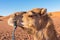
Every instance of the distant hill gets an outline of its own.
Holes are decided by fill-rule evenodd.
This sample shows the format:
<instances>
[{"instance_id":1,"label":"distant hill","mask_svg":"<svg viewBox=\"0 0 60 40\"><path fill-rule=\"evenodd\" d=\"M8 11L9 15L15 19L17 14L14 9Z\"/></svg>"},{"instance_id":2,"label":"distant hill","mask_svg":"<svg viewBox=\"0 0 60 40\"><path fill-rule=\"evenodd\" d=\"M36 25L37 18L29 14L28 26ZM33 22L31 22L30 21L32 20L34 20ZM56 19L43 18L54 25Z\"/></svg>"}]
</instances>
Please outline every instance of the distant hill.
<instances>
[{"instance_id":1,"label":"distant hill","mask_svg":"<svg viewBox=\"0 0 60 40\"><path fill-rule=\"evenodd\" d=\"M0 17L4 17L2 16L0 16Z\"/></svg>"},{"instance_id":2,"label":"distant hill","mask_svg":"<svg viewBox=\"0 0 60 40\"><path fill-rule=\"evenodd\" d=\"M60 12L49 12L50 17L60 17Z\"/></svg>"}]
</instances>

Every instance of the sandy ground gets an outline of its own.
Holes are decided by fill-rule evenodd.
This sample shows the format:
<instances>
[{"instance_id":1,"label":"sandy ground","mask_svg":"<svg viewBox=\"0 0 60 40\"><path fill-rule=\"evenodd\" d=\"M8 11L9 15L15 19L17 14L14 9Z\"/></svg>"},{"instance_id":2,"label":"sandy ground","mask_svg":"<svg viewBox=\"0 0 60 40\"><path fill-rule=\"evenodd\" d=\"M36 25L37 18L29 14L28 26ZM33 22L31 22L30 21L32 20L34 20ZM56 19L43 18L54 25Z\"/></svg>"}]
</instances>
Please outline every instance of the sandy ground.
<instances>
[{"instance_id":1,"label":"sandy ground","mask_svg":"<svg viewBox=\"0 0 60 40\"><path fill-rule=\"evenodd\" d=\"M13 27L9 26L7 23L8 18L7 17L5 18L0 18L0 40L12 40L12 35ZM18 26L15 32L15 40L34 40L32 36L32 35L29 34L21 28L19 27Z\"/></svg>"},{"instance_id":2,"label":"sandy ground","mask_svg":"<svg viewBox=\"0 0 60 40\"><path fill-rule=\"evenodd\" d=\"M7 21L9 17L0 17L0 40L12 40L12 35L13 27L9 26L7 23ZM18 40L34 40L32 35L29 34L21 28L19 27L18 26L15 32L15 39ZM51 17L53 21L55 28L57 32L57 37L60 38L60 12L53 12ZM60 39L59 38L59 40L60 40Z\"/></svg>"}]
</instances>

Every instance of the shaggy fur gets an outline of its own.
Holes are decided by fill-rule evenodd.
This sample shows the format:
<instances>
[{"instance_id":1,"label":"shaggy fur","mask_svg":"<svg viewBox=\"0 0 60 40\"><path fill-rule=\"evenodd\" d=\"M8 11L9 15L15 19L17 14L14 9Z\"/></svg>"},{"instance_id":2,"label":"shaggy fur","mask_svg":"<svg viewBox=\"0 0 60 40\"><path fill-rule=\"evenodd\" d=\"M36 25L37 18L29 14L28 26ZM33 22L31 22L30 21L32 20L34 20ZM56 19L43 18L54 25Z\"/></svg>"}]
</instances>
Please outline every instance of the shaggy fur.
<instances>
[{"instance_id":1,"label":"shaggy fur","mask_svg":"<svg viewBox=\"0 0 60 40\"><path fill-rule=\"evenodd\" d=\"M23 15L23 19L22 17L23 23L21 23L25 26L22 26L28 29L28 31L27 32L33 35L34 39L35 40L58 40L57 37L56 32L54 27L53 22L49 16L47 15L46 11L47 10L43 8L41 9L38 8L33 10L27 12L27 13Z\"/></svg>"},{"instance_id":2,"label":"shaggy fur","mask_svg":"<svg viewBox=\"0 0 60 40\"><path fill-rule=\"evenodd\" d=\"M17 19L17 26L19 26L25 28L24 30L26 30L29 34L33 35L34 39L35 40L58 40L57 37L56 32L54 27L53 22L49 16L47 15L46 11L48 10L44 8L36 8L34 9L33 9L29 11L22 14L21 12L21 14L17 13L20 14L16 16L15 19ZM8 23L11 27L13 25L10 25L10 20L9 22L10 18L8 21ZM12 23L11 22L11 24L12 24Z\"/></svg>"}]
</instances>

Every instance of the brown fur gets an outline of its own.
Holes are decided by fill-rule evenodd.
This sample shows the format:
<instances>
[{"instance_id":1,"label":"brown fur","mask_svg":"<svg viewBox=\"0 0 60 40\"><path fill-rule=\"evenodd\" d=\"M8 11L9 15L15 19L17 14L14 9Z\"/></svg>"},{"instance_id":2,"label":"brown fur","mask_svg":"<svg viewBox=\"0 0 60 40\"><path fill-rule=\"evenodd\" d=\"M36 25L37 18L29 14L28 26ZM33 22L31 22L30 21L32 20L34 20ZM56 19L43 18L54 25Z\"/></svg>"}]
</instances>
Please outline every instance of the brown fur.
<instances>
[{"instance_id":1,"label":"brown fur","mask_svg":"<svg viewBox=\"0 0 60 40\"><path fill-rule=\"evenodd\" d=\"M10 18L8 19L8 25L10 25L10 26L15 26L13 25L14 23L13 22L14 20L17 20L17 24L18 26L22 26L21 22L23 21L21 19L22 19L22 15L25 14L26 12L17 12L11 15ZM13 20L13 19L15 19Z\"/></svg>"},{"instance_id":2,"label":"brown fur","mask_svg":"<svg viewBox=\"0 0 60 40\"><path fill-rule=\"evenodd\" d=\"M30 34L32 34L34 38L34 40L58 40L56 34L55 28L54 27L53 22L49 16L47 15L46 11L48 10L44 8L35 8L37 9L33 9L27 12L23 12L23 14L18 12L17 15L16 17L15 15L15 20L17 20L17 25L19 26L23 25L21 26L27 29L24 29ZM8 19L8 21L9 21L9 20ZM21 22L22 22L22 23L21 24Z\"/></svg>"},{"instance_id":3,"label":"brown fur","mask_svg":"<svg viewBox=\"0 0 60 40\"><path fill-rule=\"evenodd\" d=\"M46 10L45 9L41 9L39 10L39 9L35 9L36 11L32 10L26 13L26 14L24 14L22 20L23 20L23 24L24 26L23 27L27 28L28 30L27 32L31 33L33 36L34 37L34 40L59 40L57 39L56 32L54 27L53 22L50 17L46 14L46 12L45 12ZM45 10L45 11L42 12L42 10ZM37 10L38 10L38 11ZM37 12L36 12L37 11Z\"/></svg>"}]
</instances>

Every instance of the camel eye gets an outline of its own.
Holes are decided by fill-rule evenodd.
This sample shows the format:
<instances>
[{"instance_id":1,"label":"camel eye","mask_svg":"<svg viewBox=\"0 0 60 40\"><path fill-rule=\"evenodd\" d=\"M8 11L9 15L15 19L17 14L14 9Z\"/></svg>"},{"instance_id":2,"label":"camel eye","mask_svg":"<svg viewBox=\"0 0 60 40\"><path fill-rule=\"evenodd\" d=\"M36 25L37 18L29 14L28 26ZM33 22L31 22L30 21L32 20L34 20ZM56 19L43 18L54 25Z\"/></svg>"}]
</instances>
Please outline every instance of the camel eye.
<instances>
[{"instance_id":1,"label":"camel eye","mask_svg":"<svg viewBox=\"0 0 60 40\"><path fill-rule=\"evenodd\" d=\"M36 16L38 15L33 15Z\"/></svg>"},{"instance_id":2,"label":"camel eye","mask_svg":"<svg viewBox=\"0 0 60 40\"><path fill-rule=\"evenodd\" d=\"M33 15L29 15L28 17L33 17Z\"/></svg>"}]
</instances>

